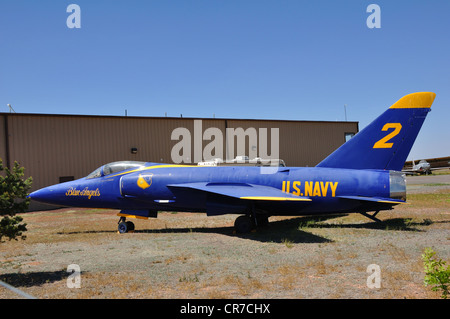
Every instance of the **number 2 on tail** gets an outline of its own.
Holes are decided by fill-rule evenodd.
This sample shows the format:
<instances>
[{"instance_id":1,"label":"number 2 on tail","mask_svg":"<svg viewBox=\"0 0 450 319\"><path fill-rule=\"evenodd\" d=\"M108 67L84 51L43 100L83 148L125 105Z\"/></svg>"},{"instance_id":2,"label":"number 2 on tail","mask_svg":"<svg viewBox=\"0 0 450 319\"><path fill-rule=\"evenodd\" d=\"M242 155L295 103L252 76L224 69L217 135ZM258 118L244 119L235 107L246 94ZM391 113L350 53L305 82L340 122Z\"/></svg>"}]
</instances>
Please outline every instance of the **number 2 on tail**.
<instances>
[{"instance_id":1,"label":"number 2 on tail","mask_svg":"<svg viewBox=\"0 0 450 319\"><path fill-rule=\"evenodd\" d=\"M394 143L386 143L390 140L397 135L398 135L402 128L402 125L399 123L387 123L383 126L382 131L386 131L393 128L395 130L390 133L378 141L374 144L373 148L392 148L393 144Z\"/></svg>"}]
</instances>

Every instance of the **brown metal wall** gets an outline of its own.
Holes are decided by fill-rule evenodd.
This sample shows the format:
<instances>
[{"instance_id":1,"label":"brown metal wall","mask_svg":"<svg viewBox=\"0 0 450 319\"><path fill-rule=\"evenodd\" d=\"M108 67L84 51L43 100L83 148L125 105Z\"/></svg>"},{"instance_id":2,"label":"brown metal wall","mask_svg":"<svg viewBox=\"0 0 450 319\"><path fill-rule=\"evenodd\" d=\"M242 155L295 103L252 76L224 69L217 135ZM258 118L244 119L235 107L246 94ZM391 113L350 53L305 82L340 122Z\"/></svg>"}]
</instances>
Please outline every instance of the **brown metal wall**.
<instances>
[{"instance_id":1,"label":"brown metal wall","mask_svg":"<svg viewBox=\"0 0 450 319\"><path fill-rule=\"evenodd\" d=\"M122 160L130 160L154 162L171 163L171 151L177 140L171 141L171 134L174 129L185 126L191 133L191 152L194 157L194 138L202 139L202 135L194 137L194 118L153 118L80 116L16 114L2 113L0 117L0 157L4 159L6 154L4 116L8 117L9 152L11 163L16 160L25 167L27 176L33 176L33 190L58 183L60 177L73 175L75 179L83 177L105 163ZM358 122L318 122L220 119L202 119L202 134L207 128L216 127L222 130L225 144L225 128L267 128L270 136L270 128L279 128L280 136L279 156L290 166L314 166L344 142L344 132L358 132ZM202 141L202 150L207 145L212 141ZM133 147L138 149L137 154L130 154ZM248 156L248 142L246 148ZM224 148L223 155L227 154ZM271 149L269 144L269 155Z\"/></svg>"},{"instance_id":2,"label":"brown metal wall","mask_svg":"<svg viewBox=\"0 0 450 319\"><path fill-rule=\"evenodd\" d=\"M7 161L6 156L6 148L5 123L6 115L0 114L0 159L4 160L3 161L3 164L6 166Z\"/></svg>"},{"instance_id":3,"label":"brown metal wall","mask_svg":"<svg viewBox=\"0 0 450 319\"><path fill-rule=\"evenodd\" d=\"M271 132L270 128L279 128L279 150L280 158L283 159L288 166L314 166L345 142L345 133L351 132L356 133L358 130L358 122L316 122L302 121L238 120L228 120L228 127L241 127L245 129L253 127L258 130L261 128L268 128L267 132ZM268 154L269 154L273 146L269 145ZM268 133L268 142L270 142L270 133Z\"/></svg>"}]
</instances>

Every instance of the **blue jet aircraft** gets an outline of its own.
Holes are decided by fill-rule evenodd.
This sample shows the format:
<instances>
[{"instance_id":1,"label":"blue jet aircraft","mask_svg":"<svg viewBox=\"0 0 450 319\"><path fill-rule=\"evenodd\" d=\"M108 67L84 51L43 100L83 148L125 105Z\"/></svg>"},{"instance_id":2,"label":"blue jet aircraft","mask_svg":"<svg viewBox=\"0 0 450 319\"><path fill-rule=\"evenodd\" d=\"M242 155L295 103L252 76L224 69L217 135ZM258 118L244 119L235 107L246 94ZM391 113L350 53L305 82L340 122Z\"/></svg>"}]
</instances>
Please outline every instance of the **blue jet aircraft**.
<instances>
[{"instance_id":1,"label":"blue jet aircraft","mask_svg":"<svg viewBox=\"0 0 450 319\"><path fill-rule=\"evenodd\" d=\"M247 233L259 225L268 224L268 216L294 216L345 213L360 213L377 221L376 215L379 211L392 209L396 205L406 203L406 188L405 175L401 171L405 161L435 98L435 93L421 92L404 96L370 124L326 158L315 167L276 167L268 171L260 167L249 167L227 166L216 167L137 162L127 161L110 163L99 168L84 178L44 188L29 195L32 200L56 205L95 208L120 209L119 232L124 233L134 229L133 222L125 221L127 217L142 218L157 217L157 211L205 212L209 216L228 214L240 214L235 223L236 232Z\"/></svg>"}]
</instances>

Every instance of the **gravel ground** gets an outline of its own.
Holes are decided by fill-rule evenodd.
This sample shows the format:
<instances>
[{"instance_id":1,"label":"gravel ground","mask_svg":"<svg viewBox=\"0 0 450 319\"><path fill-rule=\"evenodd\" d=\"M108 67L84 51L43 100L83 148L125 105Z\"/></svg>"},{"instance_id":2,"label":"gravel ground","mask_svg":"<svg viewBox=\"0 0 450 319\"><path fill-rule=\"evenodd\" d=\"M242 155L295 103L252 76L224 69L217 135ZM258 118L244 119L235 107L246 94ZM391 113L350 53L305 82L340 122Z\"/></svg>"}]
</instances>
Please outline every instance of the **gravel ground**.
<instances>
[{"instance_id":1,"label":"gravel ground","mask_svg":"<svg viewBox=\"0 0 450 319\"><path fill-rule=\"evenodd\" d=\"M391 211L376 215L385 222L378 224L358 214L310 218L306 217L271 217L269 226L247 235L236 235L233 231L234 215L207 217L203 214L161 213L157 219L135 220L136 229L135 233L118 234L116 230L118 218L113 210L66 209L29 213L23 215L28 227L26 240L0 243L0 279L38 298L283 298L375 298L439 298L439 294L422 285L424 274L421 255L426 247L432 247L440 258L448 261L450 257L450 175L408 177L409 205L402 205ZM66 269L72 264L78 265L81 271L80 288L67 288L73 281ZM371 273L369 265L379 265L381 288L369 288L367 282ZM0 286L0 298L17 298L14 293Z\"/></svg>"},{"instance_id":2,"label":"gravel ground","mask_svg":"<svg viewBox=\"0 0 450 319\"><path fill-rule=\"evenodd\" d=\"M446 190L450 190L450 174L447 174L445 170L446 175L441 171L438 173L434 173L439 175L427 175L407 176L407 194L426 193L430 193L438 191Z\"/></svg>"}]
</instances>

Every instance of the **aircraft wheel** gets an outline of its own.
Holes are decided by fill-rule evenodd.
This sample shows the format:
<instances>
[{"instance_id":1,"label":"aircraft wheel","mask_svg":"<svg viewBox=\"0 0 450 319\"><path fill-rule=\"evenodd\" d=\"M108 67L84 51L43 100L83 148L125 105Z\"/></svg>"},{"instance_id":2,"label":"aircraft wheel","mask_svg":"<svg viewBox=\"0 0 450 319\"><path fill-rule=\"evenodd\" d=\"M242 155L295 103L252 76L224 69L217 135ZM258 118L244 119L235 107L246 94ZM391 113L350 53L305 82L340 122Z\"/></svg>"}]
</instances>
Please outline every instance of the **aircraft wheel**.
<instances>
[{"instance_id":1,"label":"aircraft wheel","mask_svg":"<svg viewBox=\"0 0 450 319\"><path fill-rule=\"evenodd\" d=\"M235 221L234 227L235 227L236 232L241 233L247 233L251 231L254 227L254 225L251 218L249 216L245 215L241 216L239 216Z\"/></svg>"},{"instance_id":2,"label":"aircraft wheel","mask_svg":"<svg viewBox=\"0 0 450 319\"><path fill-rule=\"evenodd\" d=\"M269 225L269 219L268 215L262 214L260 215L256 215L256 220L258 228L259 227L264 227Z\"/></svg>"},{"instance_id":3,"label":"aircraft wheel","mask_svg":"<svg viewBox=\"0 0 450 319\"><path fill-rule=\"evenodd\" d=\"M128 230L127 222L120 222L118 225L118 229L119 233L126 233Z\"/></svg>"},{"instance_id":4,"label":"aircraft wheel","mask_svg":"<svg viewBox=\"0 0 450 319\"><path fill-rule=\"evenodd\" d=\"M133 222L129 221L126 222L126 223L128 227L128 231L133 231L135 230L135 226Z\"/></svg>"},{"instance_id":5,"label":"aircraft wheel","mask_svg":"<svg viewBox=\"0 0 450 319\"><path fill-rule=\"evenodd\" d=\"M126 233L130 231L134 231L135 228L134 223L133 223L129 221L125 222L126 221L123 221L119 223L118 228L119 233Z\"/></svg>"}]
</instances>

